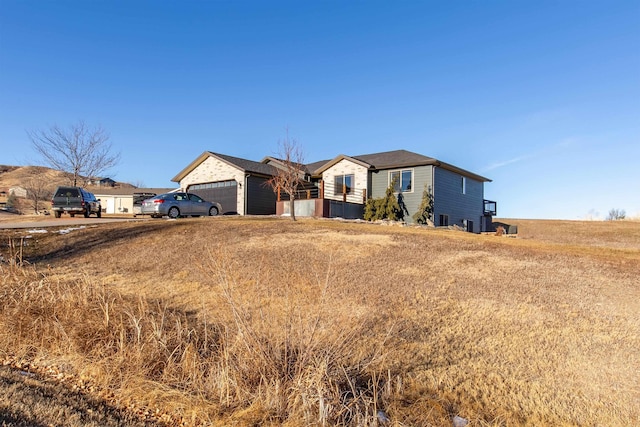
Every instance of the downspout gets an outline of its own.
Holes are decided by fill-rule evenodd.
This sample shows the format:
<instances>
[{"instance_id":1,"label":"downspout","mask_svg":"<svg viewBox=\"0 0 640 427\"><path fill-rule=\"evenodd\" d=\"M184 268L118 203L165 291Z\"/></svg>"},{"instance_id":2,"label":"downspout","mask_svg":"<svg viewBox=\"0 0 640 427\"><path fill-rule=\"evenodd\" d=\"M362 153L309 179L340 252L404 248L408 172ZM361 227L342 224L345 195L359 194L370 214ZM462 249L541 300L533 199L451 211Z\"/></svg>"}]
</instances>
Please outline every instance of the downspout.
<instances>
[{"instance_id":1,"label":"downspout","mask_svg":"<svg viewBox=\"0 0 640 427\"><path fill-rule=\"evenodd\" d=\"M432 171L432 182L431 187L432 185L431 194L433 202L433 223L435 227L436 225L436 208L435 187L435 170L437 166L433 164Z\"/></svg>"},{"instance_id":2,"label":"downspout","mask_svg":"<svg viewBox=\"0 0 640 427\"><path fill-rule=\"evenodd\" d=\"M245 173L244 182L244 198L243 215L247 216L248 200L248 178L252 175L249 173Z\"/></svg>"}]
</instances>

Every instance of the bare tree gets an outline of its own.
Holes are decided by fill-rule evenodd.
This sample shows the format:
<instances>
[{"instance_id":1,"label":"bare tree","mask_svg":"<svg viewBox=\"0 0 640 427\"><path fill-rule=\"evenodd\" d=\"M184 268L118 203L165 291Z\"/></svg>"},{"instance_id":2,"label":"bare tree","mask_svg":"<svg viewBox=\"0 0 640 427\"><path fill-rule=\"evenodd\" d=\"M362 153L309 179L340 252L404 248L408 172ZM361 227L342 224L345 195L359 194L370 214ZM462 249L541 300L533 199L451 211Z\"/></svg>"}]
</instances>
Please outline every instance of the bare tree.
<instances>
[{"instance_id":1,"label":"bare tree","mask_svg":"<svg viewBox=\"0 0 640 427\"><path fill-rule=\"evenodd\" d=\"M608 214L606 220L611 221L623 220L626 218L626 214L625 210L615 209L611 209Z\"/></svg>"},{"instance_id":2,"label":"bare tree","mask_svg":"<svg viewBox=\"0 0 640 427\"><path fill-rule=\"evenodd\" d=\"M286 139L279 141L278 163L276 167L278 173L270 179L268 183L278 195L281 191L287 194L289 198L291 218L295 222L296 220L294 207L296 194L299 185L303 183L305 174L304 169L304 157L301 148L296 139L290 139L289 134L287 129Z\"/></svg>"},{"instance_id":3,"label":"bare tree","mask_svg":"<svg viewBox=\"0 0 640 427\"><path fill-rule=\"evenodd\" d=\"M86 180L92 178L114 166L120 161L120 154L113 154L108 133L100 126L91 129L81 120L65 129L55 125L46 130L27 131L33 147L44 159L46 164L50 167L66 173L72 185L76 186L81 179L86 186Z\"/></svg>"},{"instance_id":4,"label":"bare tree","mask_svg":"<svg viewBox=\"0 0 640 427\"><path fill-rule=\"evenodd\" d=\"M23 185L27 192L27 197L31 203L35 213L39 214L41 202L50 200L53 192L53 189L49 180L44 173L44 168L37 168L26 180Z\"/></svg>"}]
</instances>

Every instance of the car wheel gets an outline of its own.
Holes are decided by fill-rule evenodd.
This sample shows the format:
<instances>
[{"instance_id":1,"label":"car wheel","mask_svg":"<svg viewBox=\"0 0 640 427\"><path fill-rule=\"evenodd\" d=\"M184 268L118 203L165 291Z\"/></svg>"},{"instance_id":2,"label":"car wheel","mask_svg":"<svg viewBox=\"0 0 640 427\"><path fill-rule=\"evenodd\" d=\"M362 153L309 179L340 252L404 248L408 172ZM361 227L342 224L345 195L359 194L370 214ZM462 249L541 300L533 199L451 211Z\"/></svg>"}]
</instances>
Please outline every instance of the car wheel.
<instances>
[{"instance_id":1,"label":"car wheel","mask_svg":"<svg viewBox=\"0 0 640 427\"><path fill-rule=\"evenodd\" d=\"M212 206L209 210L209 215L212 216L217 216L219 212L217 208L218 207Z\"/></svg>"},{"instance_id":2,"label":"car wheel","mask_svg":"<svg viewBox=\"0 0 640 427\"><path fill-rule=\"evenodd\" d=\"M75 213L70 213L70 217L73 217L71 218L75 217Z\"/></svg>"},{"instance_id":3,"label":"car wheel","mask_svg":"<svg viewBox=\"0 0 640 427\"><path fill-rule=\"evenodd\" d=\"M177 219L180 214L180 212L178 208L174 206L169 209L168 214L169 218L175 219L176 217Z\"/></svg>"},{"instance_id":4,"label":"car wheel","mask_svg":"<svg viewBox=\"0 0 640 427\"><path fill-rule=\"evenodd\" d=\"M61 216L61 212L59 211L54 211L54 214L55 218L60 218Z\"/></svg>"},{"instance_id":5,"label":"car wheel","mask_svg":"<svg viewBox=\"0 0 640 427\"><path fill-rule=\"evenodd\" d=\"M89 218L90 214L90 208L88 208L88 209L84 211L84 216L85 218Z\"/></svg>"}]
</instances>

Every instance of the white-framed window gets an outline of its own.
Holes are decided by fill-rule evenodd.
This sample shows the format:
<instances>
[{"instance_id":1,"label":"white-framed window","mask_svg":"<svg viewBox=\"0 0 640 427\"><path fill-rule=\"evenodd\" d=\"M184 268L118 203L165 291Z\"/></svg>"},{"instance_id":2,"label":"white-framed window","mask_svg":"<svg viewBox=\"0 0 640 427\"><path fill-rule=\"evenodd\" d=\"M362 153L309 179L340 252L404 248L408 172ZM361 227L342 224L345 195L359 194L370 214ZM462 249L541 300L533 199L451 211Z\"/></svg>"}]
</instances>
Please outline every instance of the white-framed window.
<instances>
[{"instance_id":1,"label":"white-framed window","mask_svg":"<svg viewBox=\"0 0 640 427\"><path fill-rule=\"evenodd\" d=\"M461 190L462 194L466 194L466 177L462 176L464 177L461 177Z\"/></svg>"},{"instance_id":2,"label":"white-framed window","mask_svg":"<svg viewBox=\"0 0 640 427\"><path fill-rule=\"evenodd\" d=\"M413 192L413 169L406 169L404 170L389 171L389 184L394 183L394 192Z\"/></svg>"},{"instance_id":3,"label":"white-framed window","mask_svg":"<svg viewBox=\"0 0 640 427\"><path fill-rule=\"evenodd\" d=\"M345 194L351 194L353 190L354 178L354 174L347 174L343 175L338 175L334 176L334 195Z\"/></svg>"}]
</instances>

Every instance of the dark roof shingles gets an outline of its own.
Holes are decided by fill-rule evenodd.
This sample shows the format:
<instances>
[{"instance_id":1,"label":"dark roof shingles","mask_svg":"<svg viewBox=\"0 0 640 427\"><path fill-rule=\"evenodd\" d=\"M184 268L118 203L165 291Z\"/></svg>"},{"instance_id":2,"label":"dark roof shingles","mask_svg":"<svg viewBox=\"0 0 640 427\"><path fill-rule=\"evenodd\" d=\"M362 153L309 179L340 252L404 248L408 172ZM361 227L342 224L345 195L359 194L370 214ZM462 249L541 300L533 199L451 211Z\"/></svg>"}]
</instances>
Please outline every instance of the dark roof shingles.
<instances>
[{"instance_id":1,"label":"dark roof shingles","mask_svg":"<svg viewBox=\"0 0 640 427\"><path fill-rule=\"evenodd\" d=\"M353 156L349 156L355 159L366 163L377 169L383 169L407 166L412 166L436 163L436 159L405 150L394 150L385 152Z\"/></svg>"},{"instance_id":2,"label":"dark roof shingles","mask_svg":"<svg viewBox=\"0 0 640 427\"><path fill-rule=\"evenodd\" d=\"M327 160L324 160L306 164L305 166L307 172L313 175L320 168L327 163L331 161L331 159Z\"/></svg>"},{"instance_id":3,"label":"dark roof shingles","mask_svg":"<svg viewBox=\"0 0 640 427\"><path fill-rule=\"evenodd\" d=\"M240 158L227 155L212 152L210 153L220 158L231 164L232 164L245 171L248 172L272 176L276 174L277 169L273 166L268 164L262 163Z\"/></svg>"}]
</instances>

